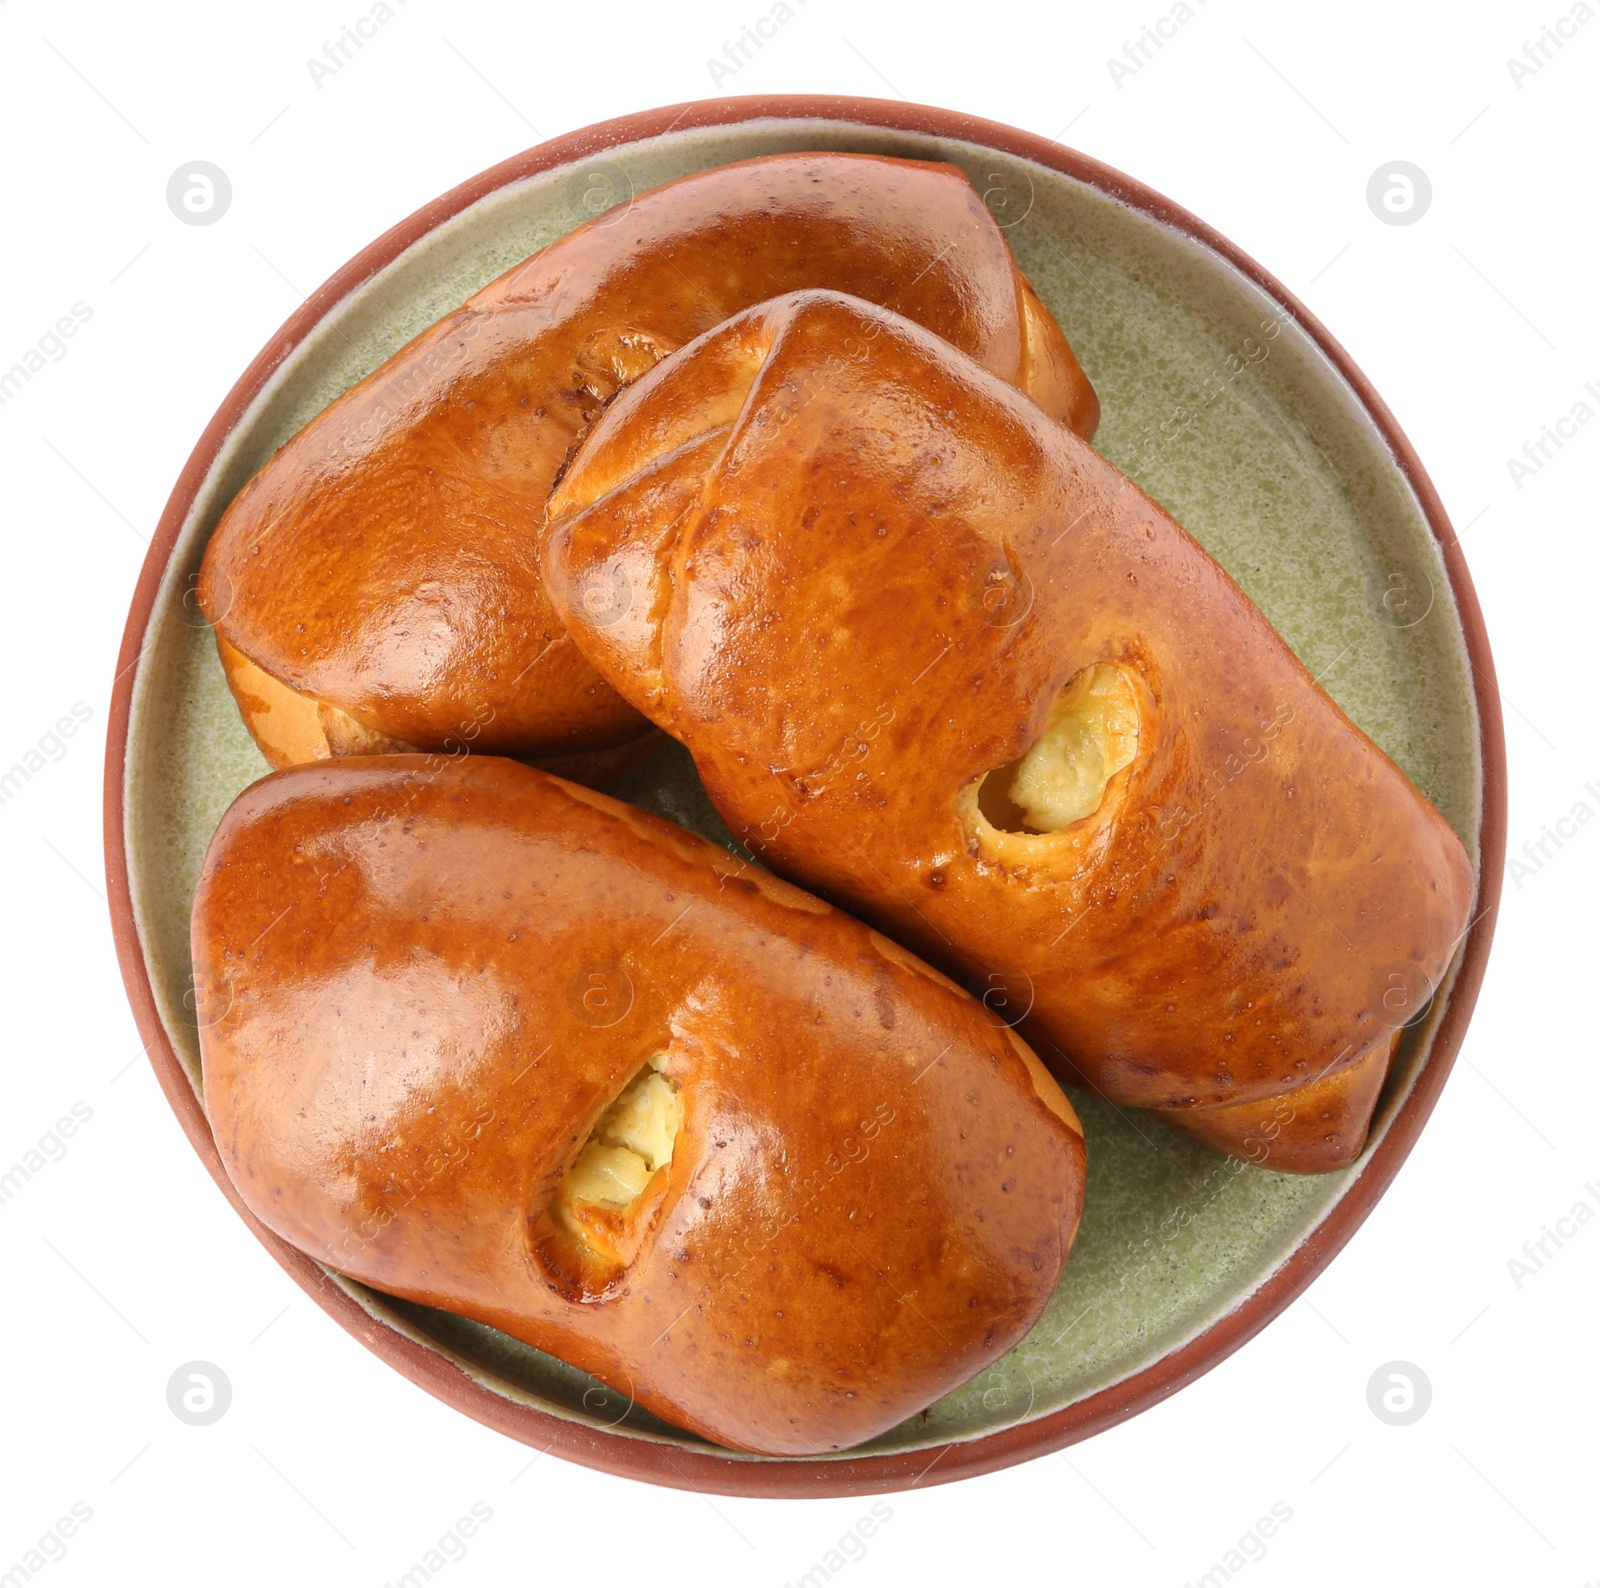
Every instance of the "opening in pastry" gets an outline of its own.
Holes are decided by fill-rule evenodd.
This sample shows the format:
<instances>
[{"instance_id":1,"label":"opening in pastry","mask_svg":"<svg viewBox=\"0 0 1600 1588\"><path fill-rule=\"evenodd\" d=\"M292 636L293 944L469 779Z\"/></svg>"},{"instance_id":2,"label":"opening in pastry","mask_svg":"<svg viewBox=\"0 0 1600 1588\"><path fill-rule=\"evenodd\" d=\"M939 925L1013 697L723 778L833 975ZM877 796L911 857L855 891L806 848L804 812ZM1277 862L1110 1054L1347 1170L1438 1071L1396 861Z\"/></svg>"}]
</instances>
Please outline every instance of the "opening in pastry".
<instances>
[{"instance_id":1,"label":"opening in pastry","mask_svg":"<svg viewBox=\"0 0 1600 1588\"><path fill-rule=\"evenodd\" d=\"M1080 671L1064 686L1051 709L1042 737L1019 759L986 775L977 793L977 807L990 826L1004 832L1034 835L1057 833L1093 814L1100 806L1110 779L1134 760L1139 743L1139 713L1132 682L1118 665L1100 662Z\"/></svg>"},{"instance_id":2,"label":"opening in pastry","mask_svg":"<svg viewBox=\"0 0 1600 1588\"><path fill-rule=\"evenodd\" d=\"M684 1105L678 1086L662 1072L667 1056L658 1052L602 1114L562 1180L550 1207L552 1221L611 1264L627 1262L635 1218L653 1181L671 1162L674 1143L684 1119Z\"/></svg>"}]
</instances>

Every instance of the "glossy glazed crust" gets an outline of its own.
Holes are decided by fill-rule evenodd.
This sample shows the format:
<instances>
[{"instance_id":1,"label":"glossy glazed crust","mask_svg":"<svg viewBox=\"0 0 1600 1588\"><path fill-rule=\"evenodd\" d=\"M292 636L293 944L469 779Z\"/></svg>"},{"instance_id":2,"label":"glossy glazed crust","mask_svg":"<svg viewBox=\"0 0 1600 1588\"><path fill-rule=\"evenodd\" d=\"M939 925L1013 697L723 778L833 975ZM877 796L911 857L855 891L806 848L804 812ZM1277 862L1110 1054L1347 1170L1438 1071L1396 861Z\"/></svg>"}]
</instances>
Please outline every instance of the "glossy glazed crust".
<instances>
[{"instance_id":1,"label":"glossy glazed crust","mask_svg":"<svg viewBox=\"0 0 1600 1588\"><path fill-rule=\"evenodd\" d=\"M226 1172L256 1215L298 1249L379 1289L476 1318L591 1371L659 1416L725 1445L789 1456L845 1448L892 1426L986 1365L1025 1333L1049 1299L1076 1228L1085 1178L1081 1127L1033 1054L963 991L863 925L670 824L514 762L404 756L351 759L274 774L240 795L214 836L195 898L192 951L215 1020L201 1029L206 1109ZM655 1051L686 1105L671 1163L651 1190L632 1266L600 1282L572 1266L541 1213L596 1118Z\"/></svg>"},{"instance_id":2,"label":"glossy glazed crust","mask_svg":"<svg viewBox=\"0 0 1600 1588\"><path fill-rule=\"evenodd\" d=\"M642 732L646 724L609 689L565 635L542 590L537 552L546 496L572 443L619 387L732 313L785 290L825 284L894 306L1032 393L1055 415L1091 435L1099 408L1062 334L1015 267L1003 233L964 174L950 165L828 153L771 156L701 172L640 195L519 264L410 343L310 422L240 492L214 533L201 567L200 602L222 636L251 663L314 705L332 706L372 733L435 752L474 724L490 752L547 756L614 746Z\"/></svg>"},{"instance_id":3,"label":"glossy glazed crust","mask_svg":"<svg viewBox=\"0 0 1600 1588\"><path fill-rule=\"evenodd\" d=\"M1260 1100L1218 1108L1166 1110L1160 1117L1181 1133L1214 1148L1280 1172L1319 1173L1341 1168L1355 1159L1365 1143L1375 1109L1399 1045L1401 1034L1398 1030L1388 1040L1372 1048L1361 1060L1296 1088Z\"/></svg>"},{"instance_id":4,"label":"glossy glazed crust","mask_svg":"<svg viewBox=\"0 0 1600 1588\"><path fill-rule=\"evenodd\" d=\"M294 692L249 661L218 632L216 640L221 665L248 730L266 761L277 770L338 757L416 752L417 747L365 728L337 707L316 703ZM528 757L533 765L582 785L607 792L671 742L660 730L652 728L620 745L550 757ZM482 716L447 737L436 753L455 757L472 753L483 730Z\"/></svg>"},{"instance_id":5,"label":"glossy glazed crust","mask_svg":"<svg viewBox=\"0 0 1600 1588\"><path fill-rule=\"evenodd\" d=\"M1198 544L1112 465L963 356L897 316L833 293L796 294L735 318L622 394L587 439L551 500L547 582L578 640L623 693L687 745L730 828L767 863L876 922L1011 1012L1056 1072L1125 1104L1172 1110L1248 1104L1336 1078L1392 1038L1395 988L1415 1006L1438 982L1468 922L1474 877L1461 841L1399 770L1327 697L1258 610ZM1056 835L986 838L970 814L979 782L1033 745L1064 682L1099 661L1119 664L1134 684L1140 719L1138 755L1109 785L1097 812ZM572 594L601 570L625 573L634 597L628 618L587 626Z\"/></svg>"}]
</instances>

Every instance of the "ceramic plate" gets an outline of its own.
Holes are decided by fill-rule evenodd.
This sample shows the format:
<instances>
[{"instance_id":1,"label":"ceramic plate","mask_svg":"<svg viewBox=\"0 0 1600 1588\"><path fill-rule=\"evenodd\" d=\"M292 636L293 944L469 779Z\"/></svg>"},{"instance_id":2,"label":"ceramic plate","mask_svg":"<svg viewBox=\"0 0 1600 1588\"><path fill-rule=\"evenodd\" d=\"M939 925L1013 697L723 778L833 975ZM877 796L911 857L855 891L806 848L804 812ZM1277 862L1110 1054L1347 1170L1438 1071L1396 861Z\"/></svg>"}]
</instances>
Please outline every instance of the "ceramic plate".
<instances>
[{"instance_id":1,"label":"ceramic plate","mask_svg":"<svg viewBox=\"0 0 1600 1588\"><path fill-rule=\"evenodd\" d=\"M319 1303L401 1371L470 1414L531 1444L634 1477L740 1494L864 1492L986 1471L1081 1438L1144 1407L1214 1364L1284 1308L1339 1249L1387 1185L1430 1111L1461 1038L1487 955L1504 840L1503 751L1492 667L1471 585L1438 499L1386 409L1325 331L1270 277L1196 220L1132 181L1050 142L948 112L870 100L778 99L711 102L628 117L539 147L449 193L375 243L306 303L241 380L197 446L150 549L124 639L108 754L106 836L113 911L129 994L162 1083L195 1146L258 1236ZM1034 1331L996 1366L875 1441L841 1456L786 1461L730 1454L665 1425L564 1363L467 1320L384 1296L328 1273L277 1240L246 1212L222 1175L203 1115L187 935L191 894L209 838L229 802L267 769L239 720L192 589L205 540L237 489L305 421L410 338L516 261L642 190L691 171L763 153L827 148L953 161L971 175L1099 392L1104 416L1095 444L1174 514L1230 571L1337 701L1392 756L1450 821L1480 868L1479 916L1429 1007L1410 1027L1362 1160L1343 1173L1298 1178L1243 1166L1087 1095L1073 1095L1088 1134L1087 1212L1055 1298ZM671 751L619 792L636 803L727 841L683 752Z\"/></svg>"}]
</instances>

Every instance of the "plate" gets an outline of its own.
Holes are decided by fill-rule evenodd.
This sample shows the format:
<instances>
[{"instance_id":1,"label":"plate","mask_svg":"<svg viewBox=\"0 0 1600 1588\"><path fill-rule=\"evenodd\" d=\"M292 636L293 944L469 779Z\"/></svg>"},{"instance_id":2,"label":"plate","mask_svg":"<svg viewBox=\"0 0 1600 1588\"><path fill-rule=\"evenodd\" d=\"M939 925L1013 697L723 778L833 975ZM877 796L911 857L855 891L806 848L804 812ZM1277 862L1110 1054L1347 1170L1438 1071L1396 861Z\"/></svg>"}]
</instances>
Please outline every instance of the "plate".
<instances>
[{"instance_id":1,"label":"plate","mask_svg":"<svg viewBox=\"0 0 1600 1588\"><path fill-rule=\"evenodd\" d=\"M1471 582L1439 499L1392 416L1330 335L1269 275L1191 215L1121 174L1033 135L935 108L855 98L786 97L702 102L624 117L539 146L447 193L369 246L303 305L240 379L199 441L163 515L134 595L115 684L105 783L106 850L114 930L128 995L159 1079L192 1144L253 1232L323 1309L409 1378L464 1412L526 1443L626 1476L715 1492L766 1495L868 1493L986 1472L1064 1446L1136 1413L1213 1366L1286 1307L1342 1247L1388 1185L1430 1113L1462 1038L1488 957L1506 833L1504 751L1492 661ZM685 173L761 153L828 148L952 161L970 174L1098 390L1104 414L1096 443L1199 538L1249 593L1337 702L1397 761L1454 826L1479 870L1474 922L1430 1005L1409 1028L1362 1158L1345 1172L1300 1178L1247 1167L1180 1138L1151 1119L1076 1093L1091 1162L1086 1213L1056 1296L1032 1333L992 1368L877 1440L842 1455L795 1460L733 1454L669 1427L570 1366L468 1320L384 1296L329 1272L284 1244L247 1211L223 1173L204 1118L187 928L192 891L209 837L232 798L268 770L239 720L193 591L201 552L223 509L274 448L394 350L506 268L586 220L621 221L633 194ZM725 839L684 752L670 751L619 792L642 806Z\"/></svg>"}]
</instances>

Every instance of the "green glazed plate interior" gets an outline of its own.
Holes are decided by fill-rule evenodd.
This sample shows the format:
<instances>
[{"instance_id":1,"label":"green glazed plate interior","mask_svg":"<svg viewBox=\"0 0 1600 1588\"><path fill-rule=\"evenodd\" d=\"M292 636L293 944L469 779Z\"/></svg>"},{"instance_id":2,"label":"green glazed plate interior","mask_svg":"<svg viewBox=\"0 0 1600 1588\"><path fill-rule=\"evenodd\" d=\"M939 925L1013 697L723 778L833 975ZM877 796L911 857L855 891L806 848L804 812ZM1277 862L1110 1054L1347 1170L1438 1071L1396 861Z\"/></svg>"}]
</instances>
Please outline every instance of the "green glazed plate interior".
<instances>
[{"instance_id":1,"label":"green glazed plate interior","mask_svg":"<svg viewBox=\"0 0 1600 1588\"><path fill-rule=\"evenodd\" d=\"M268 770L241 723L219 667L211 632L193 608L192 579L209 533L233 495L281 442L394 350L499 273L613 202L693 170L765 153L827 147L952 161L967 171L1004 227L1022 267L1065 331L1103 402L1097 446L1165 506L1228 568L1336 700L1399 764L1451 822L1476 859L1481 785L1478 726L1462 630L1434 540L1416 498L1364 408L1309 336L1236 268L1193 239L1064 174L976 145L831 121L762 120L653 138L500 189L432 231L334 308L281 366L224 445L184 527L157 600L134 694L126 770L126 840L136 920L162 1020L197 1092L201 1085L186 933L192 892L210 835L233 797ZM1249 1168L1174 1135L1154 1119L1075 1093L1087 1135L1090 1168L1086 1215L1055 1297L1031 1335L991 1369L857 1452L911 1450L979 1437L1058 1410L1136 1374L1230 1313L1307 1238L1360 1170L1303 1178ZM642 1439L703 1446L562 1362L472 1322L339 1281L371 1315L447 1356L500 1396ZM618 792L635 803L728 842L683 752L673 749ZM1450 990L1448 979L1407 1035L1367 1149L1377 1145L1426 1056Z\"/></svg>"}]
</instances>

